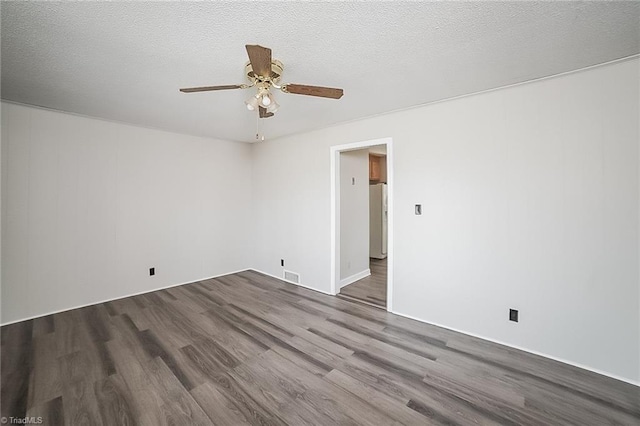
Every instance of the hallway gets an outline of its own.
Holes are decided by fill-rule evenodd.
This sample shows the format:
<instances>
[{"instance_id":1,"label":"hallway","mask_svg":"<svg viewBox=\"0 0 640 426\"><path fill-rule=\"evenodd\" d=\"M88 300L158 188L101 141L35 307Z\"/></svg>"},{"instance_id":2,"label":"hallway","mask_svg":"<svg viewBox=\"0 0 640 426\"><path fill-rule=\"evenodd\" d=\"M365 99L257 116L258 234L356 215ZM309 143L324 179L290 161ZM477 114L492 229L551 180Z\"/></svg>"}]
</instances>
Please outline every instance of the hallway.
<instances>
[{"instance_id":1,"label":"hallway","mask_svg":"<svg viewBox=\"0 0 640 426\"><path fill-rule=\"evenodd\" d=\"M387 259L380 259L370 258L370 263L371 275L346 286L340 290L339 295L365 302L381 308L386 308L387 292Z\"/></svg>"}]
</instances>

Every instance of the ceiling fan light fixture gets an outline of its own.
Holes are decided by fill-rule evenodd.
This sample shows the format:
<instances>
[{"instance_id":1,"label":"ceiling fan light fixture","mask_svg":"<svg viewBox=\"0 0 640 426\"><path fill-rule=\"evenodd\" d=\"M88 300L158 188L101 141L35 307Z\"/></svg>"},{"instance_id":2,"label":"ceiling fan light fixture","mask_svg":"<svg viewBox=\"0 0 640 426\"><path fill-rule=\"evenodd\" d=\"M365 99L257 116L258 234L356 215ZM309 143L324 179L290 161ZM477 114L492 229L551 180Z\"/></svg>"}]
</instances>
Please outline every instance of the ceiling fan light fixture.
<instances>
[{"instance_id":1,"label":"ceiling fan light fixture","mask_svg":"<svg viewBox=\"0 0 640 426\"><path fill-rule=\"evenodd\" d=\"M267 112L274 113L279 109L280 106L274 99L267 108L266 107Z\"/></svg>"},{"instance_id":2,"label":"ceiling fan light fixture","mask_svg":"<svg viewBox=\"0 0 640 426\"><path fill-rule=\"evenodd\" d=\"M249 111L253 111L257 109L259 105L258 104L258 97L256 96L252 96L252 97L245 101L246 106Z\"/></svg>"},{"instance_id":3,"label":"ceiling fan light fixture","mask_svg":"<svg viewBox=\"0 0 640 426\"><path fill-rule=\"evenodd\" d=\"M272 101L271 94L267 92L263 94L262 94L260 102L262 106L267 107L272 103Z\"/></svg>"}]
</instances>

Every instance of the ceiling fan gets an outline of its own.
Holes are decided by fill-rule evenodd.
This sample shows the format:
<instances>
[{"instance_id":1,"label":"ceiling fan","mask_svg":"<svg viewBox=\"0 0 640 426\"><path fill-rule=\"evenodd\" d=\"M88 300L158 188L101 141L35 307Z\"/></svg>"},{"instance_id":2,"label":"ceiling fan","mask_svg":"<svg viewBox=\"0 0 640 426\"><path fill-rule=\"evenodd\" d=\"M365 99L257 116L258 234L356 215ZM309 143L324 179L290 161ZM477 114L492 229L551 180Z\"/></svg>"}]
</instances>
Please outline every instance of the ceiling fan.
<instances>
[{"instance_id":1,"label":"ceiling fan","mask_svg":"<svg viewBox=\"0 0 640 426\"><path fill-rule=\"evenodd\" d=\"M284 66L280 61L273 59L271 49L257 45L246 45L249 61L245 67L245 73L250 83L246 84L211 86L184 88L180 89L181 93L188 93L235 89L245 89L253 87L257 87L257 93L245 102L247 109L251 111L258 110L260 118L272 117L279 107L270 91L272 88L279 89L283 92L287 93L338 99L343 96L343 89L295 84L279 84Z\"/></svg>"}]
</instances>

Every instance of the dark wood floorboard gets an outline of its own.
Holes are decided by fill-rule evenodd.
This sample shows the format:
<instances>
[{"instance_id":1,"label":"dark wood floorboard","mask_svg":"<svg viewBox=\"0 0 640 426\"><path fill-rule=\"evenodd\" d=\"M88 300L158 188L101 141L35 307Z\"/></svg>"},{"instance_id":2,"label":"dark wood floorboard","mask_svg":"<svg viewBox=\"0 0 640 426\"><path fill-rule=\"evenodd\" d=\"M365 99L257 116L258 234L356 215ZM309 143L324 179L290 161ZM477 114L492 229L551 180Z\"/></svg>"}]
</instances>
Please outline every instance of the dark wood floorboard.
<instances>
[{"instance_id":1,"label":"dark wood floorboard","mask_svg":"<svg viewBox=\"0 0 640 426\"><path fill-rule=\"evenodd\" d=\"M254 272L245 272L109 302L5 326L1 330L1 416L10 417L41 416L45 425L413 425L423 424L484 425L635 425L640 424L640 388L531 354L405 318L351 300L328 296Z\"/></svg>"},{"instance_id":2,"label":"dark wood floorboard","mask_svg":"<svg viewBox=\"0 0 640 426\"><path fill-rule=\"evenodd\" d=\"M370 258L370 267L371 275L361 279L340 289L340 296L344 296L351 298L376 306L386 308L387 292L387 258L381 259Z\"/></svg>"}]
</instances>

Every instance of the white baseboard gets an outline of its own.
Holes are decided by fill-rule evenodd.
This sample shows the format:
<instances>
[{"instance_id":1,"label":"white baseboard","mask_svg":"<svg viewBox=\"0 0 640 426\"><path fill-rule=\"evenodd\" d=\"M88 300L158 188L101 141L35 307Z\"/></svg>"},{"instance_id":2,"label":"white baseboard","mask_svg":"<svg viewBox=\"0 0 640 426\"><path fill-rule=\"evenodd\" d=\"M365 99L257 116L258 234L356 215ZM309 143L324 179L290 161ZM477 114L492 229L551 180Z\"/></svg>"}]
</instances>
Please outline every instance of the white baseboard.
<instances>
[{"instance_id":1,"label":"white baseboard","mask_svg":"<svg viewBox=\"0 0 640 426\"><path fill-rule=\"evenodd\" d=\"M418 318L414 316L395 311L391 311L391 313L410 319L442 328L459 333L474 337L511 348L523 351L532 354L556 361L566 364L620 381L640 387L640 381L635 381L631 379L622 377L611 373L590 367L571 361L533 350L504 342L473 333L446 326Z\"/></svg>"},{"instance_id":2,"label":"white baseboard","mask_svg":"<svg viewBox=\"0 0 640 426\"><path fill-rule=\"evenodd\" d=\"M245 271L251 268L247 268L220 274L212 276L181 283L169 285L139 292L103 300L72 307L62 309L15 320L0 324L0 326L5 326L20 322L34 319L50 315L99 304L148 293L170 288L194 283L223 276L229 275Z\"/></svg>"},{"instance_id":3,"label":"white baseboard","mask_svg":"<svg viewBox=\"0 0 640 426\"><path fill-rule=\"evenodd\" d=\"M338 291L342 288L359 280L367 277L371 275L371 272L369 268L367 269L362 271L351 276L341 280L338 285Z\"/></svg>"},{"instance_id":4,"label":"white baseboard","mask_svg":"<svg viewBox=\"0 0 640 426\"><path fill-rule=\"evenodd\" d=\"M477 338L526 352L563 363L633 385L640 387L640 381L630 379L578 363L544 353L504 342L484 336L428 321L422 319L411 315L392 310L391 313L407 318ZM254 268L246 268L238 270L207 277L194 280L130 294L54 311L0 324L0 326L5 326L20 322L94 305L166 289L194 283L241 272L251 270L291 284L296 285L325 294L333 296L331 293L301 284L292 282L279 277ZM345 279L340 282L340 286L342 287L370 275L370 270L368 269Z\"/></svg>"},{"instance_id":5,"label":"white baseboard","mask_svg":"<svg viewBox=\"0 0 640 426\"><path fill-rule=\"evenodd\" d=\"M255 268L248 268L248 270L252 270L254 271L268 276L279 280L287 283L295 285L324 294L333 296L334 295L329 292L325 291L314 288L303 284L290 281L283 278L260 270Z\"/></svg>"}]
</instances>

